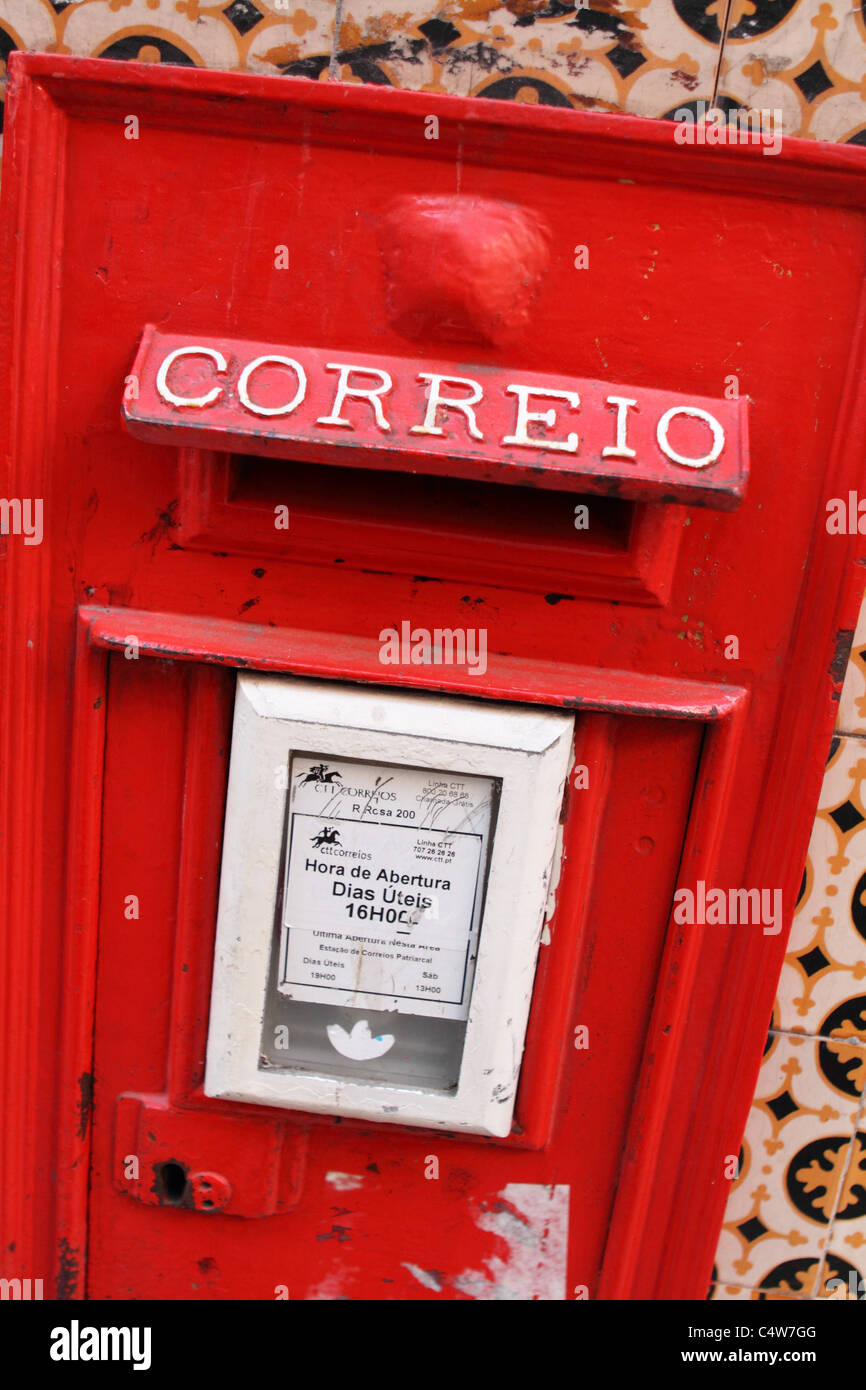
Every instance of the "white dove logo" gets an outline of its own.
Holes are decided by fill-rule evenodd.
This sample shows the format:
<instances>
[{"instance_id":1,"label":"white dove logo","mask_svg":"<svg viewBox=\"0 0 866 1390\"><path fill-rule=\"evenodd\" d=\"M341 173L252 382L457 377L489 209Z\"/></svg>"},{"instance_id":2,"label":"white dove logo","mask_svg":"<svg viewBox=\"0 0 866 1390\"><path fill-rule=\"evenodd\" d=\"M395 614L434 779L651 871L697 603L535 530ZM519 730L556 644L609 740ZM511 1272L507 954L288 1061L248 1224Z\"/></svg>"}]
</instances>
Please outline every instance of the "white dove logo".
<instances>
[{"instance_id":1,"label":"white dove logo","mask_svg":"<svg viewBox=\"0 0 866 1390\"><path fill-rule=\"evenodd\" d=\"M393 1035L385 1034L373 1037L367 1020L361 1020L355 1024L350 1033L338 1024L328 1025L326 1031L331 1044L341 1055L354 1060L372 1059L383 1055L393 1046L395 1039Z\"/></svg>"}]
</instances>

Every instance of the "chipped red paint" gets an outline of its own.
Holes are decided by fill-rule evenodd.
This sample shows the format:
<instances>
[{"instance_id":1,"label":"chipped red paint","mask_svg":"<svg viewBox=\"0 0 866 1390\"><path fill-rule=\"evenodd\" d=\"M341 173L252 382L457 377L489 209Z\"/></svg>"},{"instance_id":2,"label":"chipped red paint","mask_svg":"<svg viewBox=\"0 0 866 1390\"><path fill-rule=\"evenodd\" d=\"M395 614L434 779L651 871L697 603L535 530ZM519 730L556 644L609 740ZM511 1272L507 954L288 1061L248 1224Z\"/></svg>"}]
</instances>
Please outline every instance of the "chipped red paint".
<instances>
[{"instance_id":1,"label":"chipped red paint","mask_svg":"<svg viewBox=\"0 0 866 1390\"><path fill-rule=\"evenodd\" d=\"M4 536L0 662L0 881L4 886L0 1224L4 1277L50 1278L58 1297L321 1298L609 1297L702 1298L726 1196L725 1170L740 1145L786 940L749 927L677 927L670 915L676 886L780 887L791 919L842 675L838 655L862 590L862 538L827 535L824 504L862 484L864 151L788 141L771 161L756 147L677 147L666 123L299 81L13 53L3 183L2 451L6 497L44 499L43 543ZM500 1143L209 1100L202 1088L234 682L238 669L403 687L576 710L576 768L562 815L563 853L538 971L512 1135ZM499 484L503 458L441 460L439 477L423 477L434 451L382 472L380 455L336 469L311 429L269 458L239 430L228 456L215 440L177 447L182 431L163 413L158 441L134 438L121 421L121 400L146 323L170 341L292 346L337 360L441 364L443 373L494 381L602 382L657 405L671 393L749 418L749 483L738 510L700 509L656 479L642 502L588 495L602 480L575 470L574 492ZM525 207L549 233L520 334L506 342L473 300L472 276L455 277L453 319L426 301L423 266L411 296L391 298L381 226L404 197ZM487 670L381 664L378 632L406 621L425 628L470 626L487 631ZM506 1232L523 1225L544 1280L534 1285ZM424 119L435 100L440 140L424 140ZM277 270L273 249L291 240L290 270ZM131 1149L142 1162L138 1178L117 1171ZM575 269L575 242L589 246L591 269ZM122 133L130 111L139 118L138 142ZM274 529L278 507L292 512L289 531Z\"/></svg>"}]
</instances>

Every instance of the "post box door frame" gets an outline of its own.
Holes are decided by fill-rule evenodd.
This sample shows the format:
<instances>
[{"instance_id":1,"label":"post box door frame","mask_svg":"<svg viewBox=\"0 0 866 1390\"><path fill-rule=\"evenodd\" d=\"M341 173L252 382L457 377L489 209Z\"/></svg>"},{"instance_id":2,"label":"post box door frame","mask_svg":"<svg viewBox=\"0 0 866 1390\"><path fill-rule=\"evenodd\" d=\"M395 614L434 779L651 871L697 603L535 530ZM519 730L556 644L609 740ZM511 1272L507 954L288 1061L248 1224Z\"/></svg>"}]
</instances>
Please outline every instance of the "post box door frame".
<instances>
[{"instance_id":1,"label":"post box door frame","mask_svg":"<svg viewBox=\"0 0 866 1390\"><path fill-rule=\"evenodd\" d=\"M751 1012L752 985L762 984L766 1000L769 980L757 970L763 954L720 988L707 935L668 928L644 1066L598 1294L608 1298L699 1297L724 1197L724 1184L709 1177L722 1172L723 1156L739 1143L739 1111L718 1116L695 1137L694 1107L709 1105L705 1092L727 1085L749 1100L754 1077L734 1065L728 1078L705 1074L686 1023L692 992L702 983L719 1002L706 1027L709 1036L737 1011L745 1014L753 1038L762 1021ZM374 643L286 629L265 631L230 621L207 622L172 614L84 606L78 609L73 745L74 759L70 814L77 831L68 876L65 981L68 1006L63 1019L63 1090L65 1110L80 1099L79 1078L91 1068L99 905L92 893L100 855L102 766L108 693L107 655L124 652L130 631L136 632L139 656L217 664L247 671L279 672L479 697L467 674L387 674ZM696 796L680 873L681 881L711 880L728 819L738 813L730 790L745 731L749 693L737 687L537 663L517 672L507 659L491 657L484 698L640 717L699 720L709 728L698 772ZM90 1129L66 1125L61 1132L58 1159L59 1226L66 1247L83 1253L86 1246ZM681 1216L681 1195L670 1193L666 1210L659 1210L667 1173L698 1168L707 1181L694 1183L688 1210L690 1230L705 1237L682 1247L667 1234ZM540 1109L553 1097L557 1078L552 1076L535 1104Z\"/></svg>"},{"instance_id":2,"label":"post box door frame","mask_svg":"<svg viewBox=\"0 0 866 1390\"><path fill-rule=\"evenodd\" d=\"M50 564L41 551L10 547L4 559L0 685L18 694L2 726L2 804L10 831L2 843L2 881L9 885L0 966L6 994L0 1101L4 1118L0 1224L21 1268L39 1269L45 1244L36 1211L40 1099L31 1083L30 1059L44 1047L60 1053L56 1212L59 1295L83 1296L89 1143L87 1075L92 1051L101 780L108 652L121 649L131 624L150 655L388 685L396 680L379 664L374 644L314 634L121 609L80 609L72 659L75 667L70 783L56 786L53 805L68 805L70 834L64 970L66 1007L56 1038L45 1040L36 995L42 948L35 925L51 910L38 870L52 843L47 809L44 720L57 701L58 655L51 648ZM598 1293L607 1298L702 1298L726 1195L723 1160L737 1149L753 1090L760 1048L785 949L785 936L741 940L734 960L709 934L670 929ZM20 97L5 156L5 194L17 211L6 222L5 256L14 289L0 300L11 350L3 371L9 496L38 496L53 465L42 395L52 382L57 340L66 122L98 103L117 113L128 109L130 73L113 73L111 64L14 54L10 86ZM818 514L788 663L814 674L780 699L771 765L779 804L791 808L788 820L756 825L747 881L782 884L789 904L796 893L822 773L816 754L831 730L862 587L853 539L829 538ZM563 667L492 656L485 697L635 715L700 719L710 724L681 876L707 879L737 804L748 701L746 691L653 675ZM568 135L583 139L586 169L616 159L624 176L650 157L658 178L761 195L766 168L746 151L689 151L685 163L660 122L532 109L439 96L436 108L459 124L511 130L540 155L553 140L552 162L567 172ZM817 202L863 210L862 151L788 141L789 154L773 181L778 197L801 198L804 176ZM859 441L866 430L864 311L861 301L842 408L828 457L827 478L839 496L860 483ZM259 101L348 105L382 122L382 93L367 89L285 84L251 76L236 80L235 91ZM157 111L167 86L191 110L200 92L222 93L223 74L174 70L134 74L136 101ZM470 688L458 672L424 678L414 671L400 684L461 694ZM428 98L388 91L387 115L424 112ZM819 672L814 659L814 632L828 634L828 612L839 626ZM253 118L236 99L222 107L224 127ZM29 174L40 167L58 171L48 185ZM12 223L29 231L19 242Z\"/></svg>"}]
</instances>

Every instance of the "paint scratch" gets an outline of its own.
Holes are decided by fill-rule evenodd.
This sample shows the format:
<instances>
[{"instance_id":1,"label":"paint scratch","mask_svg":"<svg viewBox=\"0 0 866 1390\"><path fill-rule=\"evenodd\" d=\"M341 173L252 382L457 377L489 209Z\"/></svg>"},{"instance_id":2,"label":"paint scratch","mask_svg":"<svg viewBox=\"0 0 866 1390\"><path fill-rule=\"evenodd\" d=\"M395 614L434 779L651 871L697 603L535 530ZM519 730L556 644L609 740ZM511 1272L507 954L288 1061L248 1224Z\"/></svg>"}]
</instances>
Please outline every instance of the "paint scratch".
<instances>
[{"instance_id":1,"label":"paint scratch","mask_svg":"<svg viewBox=\"0 0 866 1390\"><path fill-rule=\"evenodd\" d=\"M437 1270L425 1270L417 1265L407 1262L402 1262L404 1268L408 1270L412 1275L423 1287L438 1292L443 1288L444 1276Z\"/></svg>"},{"instance_id":2,"label":"paint scratch","mask_svg":"<svg viewBox=\"0 0 866 1390\"><path fill-rule=\"evenodd\" d=\"M363 1175L358 1175L337 1171L329 1171L325 1176L325 1181L330 1184L338 1191L347 1191L357 1189L361 1187L364 1180Z\"/></svg>"},{"instance_id":3,"label":"paint scratch","mask_svg":"<svg viewBox=\"0 0 866 1390\"><path fill-rule=\"evenodd\" d=\"M468 1269L454 1279L452 1286L475 1300L563 1301L566 1297L566 1272L570 1189L568 1185L508 1184L499 1195L501 1199L479 1214L477 1222L480 1228L498 1237L506 1247L505 1256L497 1254L484 1261L484 1271Z\"/></svg>"}]
</instances>

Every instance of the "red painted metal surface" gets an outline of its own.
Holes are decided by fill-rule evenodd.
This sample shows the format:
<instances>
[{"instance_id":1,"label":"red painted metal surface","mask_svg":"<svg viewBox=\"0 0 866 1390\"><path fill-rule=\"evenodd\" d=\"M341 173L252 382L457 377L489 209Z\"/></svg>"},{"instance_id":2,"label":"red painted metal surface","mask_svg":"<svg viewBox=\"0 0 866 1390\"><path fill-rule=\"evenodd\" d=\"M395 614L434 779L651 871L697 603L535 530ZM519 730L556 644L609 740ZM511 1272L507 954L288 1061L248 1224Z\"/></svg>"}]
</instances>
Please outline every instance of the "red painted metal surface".
<instances>
[{"instance_id":1,"label":"red painted metal surface","mask_svg":"<svg viewBox=\"0 0 866 1390\"><path fill-rule=\"evenodd\" d=\"M305 1149L305 1136L289 1135L296 1147L291 1166L281 1162L286 1126L276 1121L261 1120L238 1126L231 1117L175 1107L166 1095L120 1095L115 1113L115 1152L112 1170L117 1191L147 1204L206 1211L215 1210L241 1217L265 1217L293 1206L298 1194L297 1170ZM215 1172L206 1165L216 1157L229 1174ZM285 1182L290 1175L295 1176L295 1182Z\"/></svg>"},{"instance_id":2,"label":"red painted metal surface","mask_svg":"<svg viewBox=\"0 0 866 1390\"><path fill-rule=\"evenodd\" d=\"M826 502L860 486L864 436L862 283L866 240L863 152L790 142L770 161L755 147L677 147L666 124L438 98L440 140L425 141L426 95L13 54L4 171L3 494L44 502L43 543L5 535L2 569L0 852L4 890L1 1227L5 1276L53 1279L59 1296L209 1298L453 1298L533 1295L506 1230L517 1192L571 1191L564 1296L698 1298L705 1293L725 1197L725 1161L739 1149L795 898L862 580L862 539L826 532ZM202 1084L235 672L252 669L575 709L575 760L590 776L569 786L549 943L542 947L512 1136L503 1141L402 1130L207 1099ZM374 455L333 468L318 439L300 463L284 439L269 459L240 432L228 452L161 422L159 441L133 438L120 415L145 324L174 342L302 344L337 361L407 362L452 376L611 383L627 398L708 402L749 419L749 484L738 510L728 513L649 489L640 501L589 495L600 481L575 472L572 492L549 489L549 472L503 488L496 468L457 477L451 455L431 483ZM783 889L786 928L678 926L670 915L675 888L705 884ZM401 625L486 628L488 670L382 665L378 632ZM495 240L503 226L519 250L526 294L507 278ZM575 268L575 241L590 247L590 269ZM142 1162L136 1179L117 1170L131 1152ZM275 509L289 508L289 531L274 529ZM139 140L124 138L128 113L138 116ZM741 405L724 397L733 375Z\"/></svg>"}]
</instances>

